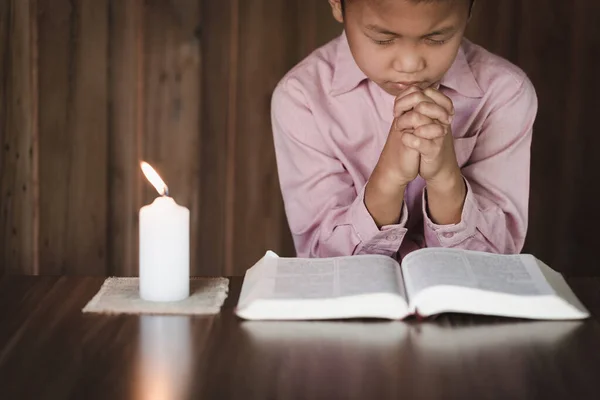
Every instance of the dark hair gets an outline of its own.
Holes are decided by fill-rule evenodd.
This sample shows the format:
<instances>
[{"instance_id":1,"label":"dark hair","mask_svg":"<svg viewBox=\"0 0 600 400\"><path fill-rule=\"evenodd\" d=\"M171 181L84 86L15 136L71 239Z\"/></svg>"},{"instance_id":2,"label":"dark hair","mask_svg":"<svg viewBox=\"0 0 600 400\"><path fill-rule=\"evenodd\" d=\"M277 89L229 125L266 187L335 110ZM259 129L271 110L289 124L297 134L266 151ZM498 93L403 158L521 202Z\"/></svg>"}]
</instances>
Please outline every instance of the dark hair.
<instances>
[{"instance_id":1,"label":"dark hair","mask_svg":"<svg viewBox=\"0 0 600 400\"><path fill-rule=\"evenodd\" d=\"M470 14L471 14L473 6L475 0L471 0L470 3L469 15ZM433 1L435 0L411 0L412 2L416 3L420 2ZM342 12L344 12L345 8L345 1L347 0L341 0Z\"/></svg>"}]
</instances>

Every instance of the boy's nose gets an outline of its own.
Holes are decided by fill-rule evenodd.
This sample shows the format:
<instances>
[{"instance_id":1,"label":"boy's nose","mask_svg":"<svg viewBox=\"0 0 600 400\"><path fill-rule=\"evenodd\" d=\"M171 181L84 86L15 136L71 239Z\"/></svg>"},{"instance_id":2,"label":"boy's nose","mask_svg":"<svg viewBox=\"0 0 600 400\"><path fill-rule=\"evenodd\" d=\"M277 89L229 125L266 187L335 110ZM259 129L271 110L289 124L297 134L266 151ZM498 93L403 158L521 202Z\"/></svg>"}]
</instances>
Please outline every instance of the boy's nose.
<instances>
[{"instance_id":1,"label":"boy's nose","mask_svg":"<svg viewBox=\"0 0 600 400\"><path fill-rule=\"evenodd\" d=\"M417 73L421 71L425 68L425 62L423 58L417 52L403 51L401 50L396 56L393 61L393 69L398 72L404 75L408 75Z\"/></svg>"}]
</instances>

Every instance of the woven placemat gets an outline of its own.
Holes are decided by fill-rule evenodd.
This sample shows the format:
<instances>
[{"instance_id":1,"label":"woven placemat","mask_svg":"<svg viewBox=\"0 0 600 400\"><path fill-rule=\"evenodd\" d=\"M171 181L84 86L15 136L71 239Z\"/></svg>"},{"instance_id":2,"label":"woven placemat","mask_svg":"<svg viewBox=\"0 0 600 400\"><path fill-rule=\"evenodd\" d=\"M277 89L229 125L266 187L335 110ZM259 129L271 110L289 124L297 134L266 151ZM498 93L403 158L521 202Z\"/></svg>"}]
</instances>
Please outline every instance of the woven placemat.
<instances>
[{"instance_id":1,"label":"woven placemat","mask_svg":"<svg viewBox=\"0 0 600 400\"><path fill-rule=\"evenodd\" d=\"M153 302L142 300L139 295L139 278L108 277L105 281L99 291L82 310L85 313L126 314L198 315L218 314L227 296L229 279L220 277L214 278L191 278L190 283L190 296L182 301L172 302Z\"/></svg>"}]
</instances>

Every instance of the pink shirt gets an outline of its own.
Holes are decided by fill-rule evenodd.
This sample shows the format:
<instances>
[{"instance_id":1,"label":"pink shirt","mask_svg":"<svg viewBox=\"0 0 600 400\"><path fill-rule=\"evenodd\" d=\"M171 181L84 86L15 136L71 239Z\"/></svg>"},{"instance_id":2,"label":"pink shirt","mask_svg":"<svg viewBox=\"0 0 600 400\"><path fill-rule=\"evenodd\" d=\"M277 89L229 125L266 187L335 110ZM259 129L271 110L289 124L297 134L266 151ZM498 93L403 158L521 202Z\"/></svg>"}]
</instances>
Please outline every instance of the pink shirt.
<instances>
[{"instance_id":1,"label":"pink shirt","mask_svg":"<svg viewBox=\"0 0 600 400\"><path fill-rule=\"evenodd\" d=\"M512 64L465 39L452 66L440 83L440 90L454 101L455 113L452 127L457 158L467 185L467 193L460 224L444 226L437 225L428 218L424 201L425 182L419 177L407 186L400 224L378 228L364 204L364 188L383 148L393 119L393 97L367 78L356 64L349 49L346 36L343 34L307 57L283 78L274 92L272 102L272 122L279 177L288 220L298 257L326 257L357 254L379 254L402 257L411 251L425 246L469 249L498 253L517 253L521 251L527 231L531 140L532 128L537 111L537 100L534 88L524 72Z\"/></svg>"}]
</instances>

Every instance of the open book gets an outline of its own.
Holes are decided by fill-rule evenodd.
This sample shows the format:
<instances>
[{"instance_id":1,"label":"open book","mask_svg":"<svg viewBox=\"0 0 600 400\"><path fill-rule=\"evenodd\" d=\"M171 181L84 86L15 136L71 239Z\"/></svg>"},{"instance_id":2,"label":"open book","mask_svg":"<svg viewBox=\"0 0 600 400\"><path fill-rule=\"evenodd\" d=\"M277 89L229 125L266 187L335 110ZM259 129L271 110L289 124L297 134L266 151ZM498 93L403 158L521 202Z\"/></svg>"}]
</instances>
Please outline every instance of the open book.
<instances>
[{"instance_id":1,"label":"open book","mask_svg":"<svg viewBox=\"0 0 600 400\"><path fill-rule=\"evenodd\" d=\"M577 298L561 275L530 254L502 255L454 249L427 248L414 251L404 258L401 264L387 256L365 255L317 259L295 258L279 258L274 252L269 252L246 272L236 312L239 317L251 320L302 320L364 318L402 319L411 315L429 316L447 312L465 313L533 319L585 319L590 314Z\"/></svg>"}]
</instances>

